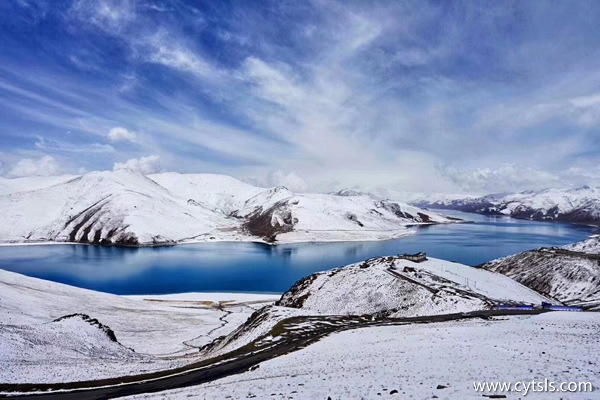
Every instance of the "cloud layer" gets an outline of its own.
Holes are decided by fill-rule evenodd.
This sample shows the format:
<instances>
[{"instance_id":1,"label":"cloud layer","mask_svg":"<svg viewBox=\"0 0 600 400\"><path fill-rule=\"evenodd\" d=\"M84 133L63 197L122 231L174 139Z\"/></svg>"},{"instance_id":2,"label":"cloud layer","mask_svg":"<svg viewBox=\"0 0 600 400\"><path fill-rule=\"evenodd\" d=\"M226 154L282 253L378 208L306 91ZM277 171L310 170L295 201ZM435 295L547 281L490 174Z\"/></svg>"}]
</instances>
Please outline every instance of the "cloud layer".
<instances>
[{"instance_id":1,"label":"cloud layer","mask_svg":"<svg viewBox=\"0 0 600 400\"><path fill-rule=\"evenodd\" d=\"M50 156L45 155L38 159L25 158L20 160L14 164L7 174L7 176L13 178L33 176L52 176L62 174L62 169L57 160Z\"/></svg>"},{"instance_id":2,"label":"cloud layer","mask_svg":"<svg viewBox=\"0 0 600 400\"><path fill-rule=\"evenodd\" d=\"M72 169L104 169L128 164L135 169L155 171L159 159L163 169L184 172L217 172L252 178L262 184L282 184L304 190L334 190L344 187L386 187L400 190L485 192L600 183L596 170L600 160L600 47L596 46L600 31L600 5L592 0L572 3L520 2L395 2L279 1L193 4L185 1L133 0L99 0L23 1L0 4L0 50L5 61L0 69L0 104L6 117L0 121L1 159L10 168L23 159L38 160L45 155L59 159Z\"/></svg>"}]
</instances>

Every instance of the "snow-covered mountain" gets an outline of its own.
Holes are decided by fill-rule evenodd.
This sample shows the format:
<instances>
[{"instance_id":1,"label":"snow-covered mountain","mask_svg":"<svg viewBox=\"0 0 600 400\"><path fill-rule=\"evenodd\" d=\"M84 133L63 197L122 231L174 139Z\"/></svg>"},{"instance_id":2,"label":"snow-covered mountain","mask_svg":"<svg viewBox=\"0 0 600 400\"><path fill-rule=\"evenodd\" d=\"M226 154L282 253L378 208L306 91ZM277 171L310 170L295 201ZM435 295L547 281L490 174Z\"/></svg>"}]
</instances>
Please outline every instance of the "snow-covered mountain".
<instances>
[{"instance_id":1,"label":"snow-covered mountain","mask_svg":"<svg viewBox=\"0 0 600 400\"><path fill-rule=\"evenodd\" d=\"M417 263L395 256L374 258L355 264L309 275L301 279L288 290L275 305L260 310L236 330L212 343L203 350L206 356L216 356L240 347L268 333L272 328L285 319L307 316L348 316L367 315L381 317L410 317L465 312L489 309L498 303L527 304L539 304L548 298L503 275L444 260L432 259Z\"/></svg>"},{"instance_id":2,"label":"snow-covered mountain","mask_svg":"<svg viewBox=\"0 0 600 400\"><path fill-rule=\"evenodd\" d=\"M310 275L297 282L290 290L285 293L276 305L301 309L321 314L348 315L379 314L390 315L398 317L439 314L487 309L498 303L539 303L546 300L543 296L500 274L473 268L465 265L442 260L432 259L417 263L398 257L376 257L363 262L344 267Z\"/></svg>"},{"instance_id":3,"label":"snow-covered mountain","mask_svg":"<svg viewBox=\"0 0 600 400\"><path fill-rule=\"evenodd\" d=\"M600 188L584 186L576 189L548 189L540 191L530 191L508 194L496 194L479 197L470 197L459 199L454 198L454 196L437 198L429 197L418 199L414 199L410 202L418 207L444 209L450 209L483 214L498 215L507 215L515 218L580 223L600 224Z\"/></svg>"},{"instance_id":4,"label":"snow-covered mountain","mask_svg":"<svg viewBox=\"0 0 600 400\"><path fill-rule=\"evenodd\" d=\"M145 176L129 170L93 172L74 177L58 177L27 179L16 182L6 179L0 181L0 188L7 192L0 196L0 243L40 242L45 241L132 245L153 245L192 241L225 240L280 241L372 240L387 239L409 233L406 226L417 223L445 223L453 220L411 206L373 199L368 196L345 196L310 194L295 194L284 188L267 189L255 187L228 176L209 174L189 174L167 173Z\"/></svg>"},{"instance_id":5,"label":"snow-covered mountain","mask_svg":"<svg viewBox=\"0 0 600 400\"><path fill-rule=\"evenodd\" d=\"M543 248L529 251L491 261L482 265L483 269L503 274L538 292L569 305L578 305L595 310L600 310L600 237L594 236L584 241L560 248Z\"/></svg>"},{"instance_id":6,"label":"snow-covered mountain","mask_svg":"<svg viewBox=\"0 0 600 400\"><path fill-rule=\"evenodd\" d=\"M588 239L572 244L563 247L563 249L572 251L577 252L581 252L589 254L600 255L600 235L591 235Z\"/></svg>"},{"instance_id":7,"label":"snow-covered mountain","mask_svg":"<svg viewBox=\"0 0 600 400\"><path fill-rule=\"evenodd\" d=\"M234 214L244 220L244 228L253 235L271 240L276 237L283 241L317 241L323 238L334 240L379 239L389 235L398 236L406 234L405 225L428 223L450 223L451 219L407 205L378 199L367 194L296 194L283 187L277 187L262 192L246 201Z\"/></svg>"},{"instance_id":8,"label":"snow-covered mountain","mask_svg":"<svg viewBox=\"0 0 600 400\"><path fill-rule=\"evenodd\" d=\"M190 205L186 199L179 197L145 176L128 170L120 170L113 172L92 172L50 187L0 196L0 207L3 211L0 224L0 240L4 242L47 241L134 245L143 244L156 244L180 241L187 237L207 234L221 228L238 226L228 221L225 215L217 213L202 206Z\"/></svg>"}]
</instances>

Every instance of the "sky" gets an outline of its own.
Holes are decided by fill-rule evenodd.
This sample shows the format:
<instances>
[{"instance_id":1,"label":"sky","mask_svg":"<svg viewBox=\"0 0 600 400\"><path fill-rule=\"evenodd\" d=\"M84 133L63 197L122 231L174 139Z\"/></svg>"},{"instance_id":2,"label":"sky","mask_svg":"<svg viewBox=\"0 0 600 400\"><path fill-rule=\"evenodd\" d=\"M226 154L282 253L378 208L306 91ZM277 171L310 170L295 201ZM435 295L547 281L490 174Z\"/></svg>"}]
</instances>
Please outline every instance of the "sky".
<instances>
[{"instance_id":1,"label":"sky","mask_svg":"<svg viewBox=\"0 0 600 400\"><path fill-rule=\"evenodd\" d=\"M133 169L145 174L166 171L228 174L262 186L284 185L295 191L328 191L347 188L479 194L600 183L600 1L340 1L20 0L0 1L0 175L9 178L36 175L76 174L94 170Z\"/></svg>"}]
</instances>

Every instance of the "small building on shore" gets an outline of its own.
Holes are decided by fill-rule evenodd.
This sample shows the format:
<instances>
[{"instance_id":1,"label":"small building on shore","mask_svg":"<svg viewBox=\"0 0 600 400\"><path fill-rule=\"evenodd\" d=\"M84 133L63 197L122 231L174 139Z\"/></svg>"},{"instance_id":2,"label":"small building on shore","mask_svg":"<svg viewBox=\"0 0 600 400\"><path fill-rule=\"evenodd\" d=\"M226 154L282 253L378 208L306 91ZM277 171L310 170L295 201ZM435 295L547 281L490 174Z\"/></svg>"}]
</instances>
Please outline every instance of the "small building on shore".
<instances>
[{"instance_id":1,"label":"small building on shore","mask_svg":"<svg viewBox=\"0 0 600 400\"><path fill-rule=\"evenodd\" d=\"M422 262L427 260L426 253L424 252L420 252L413 254L409 254L406 253L398 256L400 258L415 262Z\"/></svg>"}]
</instances>

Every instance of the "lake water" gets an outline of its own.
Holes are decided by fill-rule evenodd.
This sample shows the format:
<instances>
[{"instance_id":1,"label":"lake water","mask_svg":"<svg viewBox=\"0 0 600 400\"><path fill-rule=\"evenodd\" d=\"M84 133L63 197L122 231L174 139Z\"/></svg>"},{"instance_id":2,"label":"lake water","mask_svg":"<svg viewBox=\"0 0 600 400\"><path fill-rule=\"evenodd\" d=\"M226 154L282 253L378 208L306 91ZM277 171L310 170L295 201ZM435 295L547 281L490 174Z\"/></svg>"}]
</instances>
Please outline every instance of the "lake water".
<instances>
[{"instance_id":1,"label":"lake water","mask_svg":"<svg viewBox=\"0 0 600 400\"><path fill-rule=\"evenodd\" d=\"M85 288L119 294L156 294L201 291L224 292L284 292L298 279L311 273L360 261L370 257L408 252L426 251L429 256L455 261L470 265L477 265L492 259L543 246L558 246L582 240L591 234L596 228L574 225L517 220L505 217L492 217L443 211L443 213L474 221L475 223L439 225L416 228L416 235L389 241L371 242L312 243L271 246L251 243L206 243L153 248L124 248L76 245L20 246L0 247L0 268L32 276Z\"/></svg>"}]
</instances>

